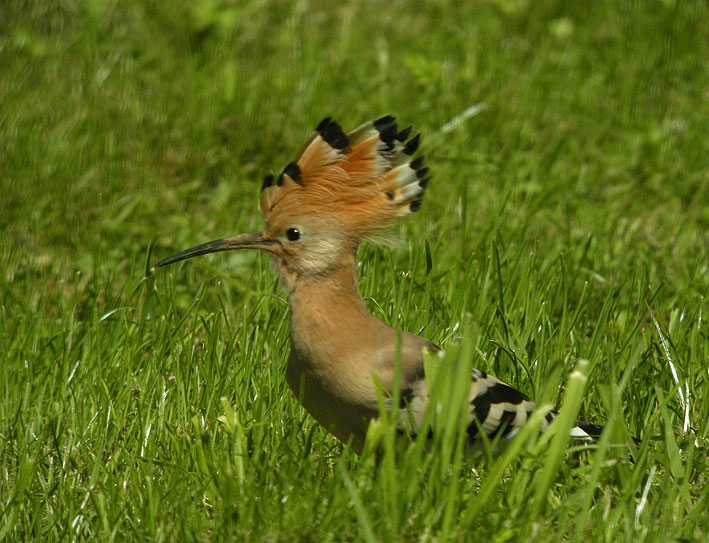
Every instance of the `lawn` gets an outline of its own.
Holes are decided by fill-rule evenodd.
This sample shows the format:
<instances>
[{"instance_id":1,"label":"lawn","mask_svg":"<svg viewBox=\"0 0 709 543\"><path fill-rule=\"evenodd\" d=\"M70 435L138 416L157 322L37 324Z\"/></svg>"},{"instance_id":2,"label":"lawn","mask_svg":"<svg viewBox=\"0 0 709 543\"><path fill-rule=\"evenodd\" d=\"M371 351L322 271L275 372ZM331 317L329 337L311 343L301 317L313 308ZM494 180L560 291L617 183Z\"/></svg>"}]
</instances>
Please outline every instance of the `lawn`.
<instances>
[{"instance_id":1,"label":"lawn","mask_svg":"<svg viewBox=\"0 0 709 543\"><path fill-rule=\"evenodd\" d=\"M709 6L706 1L585 2L513 0L406 2L84 0L4 0L0 16L0 541L536 541L709 541L709 84ZM418 129L433 177L422 209L391 231L392 242L364 245L360 251L361 290L371 310L384 321L448 347L454 355L573 416L609 426L600 443L583 450L559 434L517 440L498 457L462 455L455 429L422 451L422 443L393 447L391 423L383 421L371 429L380 453L356 456L311 420L287 388L284 372L289 347L287 302L266 255L232 252L197 259L145 276L157 259L204 241L262 228L257 202L261 179L292 161L313 128L328 115L348 129L388 113Z\"/></svg>"}]
</instances>

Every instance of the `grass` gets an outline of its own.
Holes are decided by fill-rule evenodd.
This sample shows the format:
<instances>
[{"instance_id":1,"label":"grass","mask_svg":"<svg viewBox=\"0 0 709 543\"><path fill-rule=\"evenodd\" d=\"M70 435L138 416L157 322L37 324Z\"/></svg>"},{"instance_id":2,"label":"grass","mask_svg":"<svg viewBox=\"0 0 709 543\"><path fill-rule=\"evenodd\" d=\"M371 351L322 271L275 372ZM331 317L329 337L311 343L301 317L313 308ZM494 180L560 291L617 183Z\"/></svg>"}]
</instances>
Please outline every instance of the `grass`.
<instances>
[{"instance_id":1,"label":"grass","mask_svg":"<svg viewBox=\"0 0 709 543\"><path fill-rule=\"evenodd\" d=\"M709 9L705 1L592 2L498 0L464 3L227 1L9 1L0 8L0 255L0 538L9 541L648 541L707 541L709 410L709 169L709 69ZM426 454L418 444L397 452L385 421L371 429L385 451L377 463L371 455L355 456L307 417L283 381L288 348L287 303L265 256L249 253L205 257L144 279L144 270L156 259L197 243L261 227L256 195L263 175L291 161L310 130L327 114L349 127L390 112L421 131L434 178L422 211L399 227L400 247L365 246L361 251L361 288L373 313L385 321L448 346L461 343L459 360L490 372L570 416L608 424L610 430L592 451L579 452L559 435L517 442L498 458L464 458L455 428ZM439 129L478 102L486 107L445 134ZM630 451L628 433L642 440Z\"/></svg>"}]
</instances>

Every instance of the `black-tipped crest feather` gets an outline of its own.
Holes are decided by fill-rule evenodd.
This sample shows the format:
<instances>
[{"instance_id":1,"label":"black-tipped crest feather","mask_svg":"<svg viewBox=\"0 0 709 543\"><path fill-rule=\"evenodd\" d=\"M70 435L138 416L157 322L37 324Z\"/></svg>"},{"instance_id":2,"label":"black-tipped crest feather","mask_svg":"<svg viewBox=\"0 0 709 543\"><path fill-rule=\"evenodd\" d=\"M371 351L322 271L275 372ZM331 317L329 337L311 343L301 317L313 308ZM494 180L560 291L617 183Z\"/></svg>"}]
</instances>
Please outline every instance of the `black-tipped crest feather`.
<instances>
[{"instance_id":1,"label":"black-tipped crest feather","mask_svg":"<svg viewBox=\"0 0 709 543\"><path fill-rule=\"evenodd\" d=\"M390 150L394 148L394 144L397 134L397 125L393 116L385 116L375 121L374 126L380 134L380 139L387 145L387 149Z\"/></svg>"},{"instance_id":2,"label":"black-tipped crest feather","mask_svg":"<svg viewBox=\"0 0 709 543\"><path fill-rule=\"evenodd\" d=\"M420 142L420 134L418 134L415 136L405 144L404 150L403 152L408 155L413 155L418 149Z\"/></svg>"},{"instance_id":3,"label":"black-tipped crest feather","mask_svg":"<svg viewBox=\"0 0 709 543\"><path fill-rule=\"evenodd\" d=\"M327 143L334 148L343 151L348 150L350 143L348 136L343 131L339 124L334 121L329 117L326 117L317 127L316 130Z\"/></svg>"},{"instance_id":4,"label":"black-tipped crest feather","mask_svg":"<svg viewBox=\"0 0 709 543\"><path fill-rule=\"evenodd\" d=\"M261 190L265 189L273 185L274 181L274 176L271 174L269 174L265 176L261 186Z\"/></svg>"},{"instance_id":5,"label":"black-tipped crest feather","mask_svg":"<svg viewBox=\"0 0 709 543\"><path fill-rule=\"evenodd\" d=\"M283 169L283 174L288 175L293 181L298 183L302 183L301 172L299 166L295 162L291 162Z\"/></svg>"},{"instance_id":6,"label":"black-tipped crest feather","mask_svg":"<svg viewBox=\"0 0 709 543\"><path fill-rule=\"evenodd\" d=\"M414 170L419 170L423 165L424 161L424 157L423 155L413 160L409 163L410 167Z\"/></svg>"},{"instance_id":7,"label":"black-tipped crest feather","mask_svg":"<svg viewBox=\"0 0 709 543\"><path fill-rule=\"evenodd\" d=\"M397 133L395 139L401 142L403 142L407 139L413 128L411 125Z\"/></svg>"}]
</instances>

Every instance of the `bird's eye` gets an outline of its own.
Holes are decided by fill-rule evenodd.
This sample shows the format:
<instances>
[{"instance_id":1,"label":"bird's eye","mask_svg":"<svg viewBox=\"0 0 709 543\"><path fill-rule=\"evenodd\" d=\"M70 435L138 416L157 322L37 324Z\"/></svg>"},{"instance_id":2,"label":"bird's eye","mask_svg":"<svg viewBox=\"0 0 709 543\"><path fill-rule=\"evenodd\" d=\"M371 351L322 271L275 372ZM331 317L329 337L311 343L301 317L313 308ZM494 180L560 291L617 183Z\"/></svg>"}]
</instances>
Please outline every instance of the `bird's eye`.
<instances>
[{"instance_id":1,"label":"bird's eye","mask_svg":"<svg viewBox=\"0 0 709 543\"><path fill-rule=\"evenodd\" d=\"M286 232L286 236L289 241L296 241L300 239L301 235L300 231L296 228L289 228Z\"/></svg>"}]
</instances>

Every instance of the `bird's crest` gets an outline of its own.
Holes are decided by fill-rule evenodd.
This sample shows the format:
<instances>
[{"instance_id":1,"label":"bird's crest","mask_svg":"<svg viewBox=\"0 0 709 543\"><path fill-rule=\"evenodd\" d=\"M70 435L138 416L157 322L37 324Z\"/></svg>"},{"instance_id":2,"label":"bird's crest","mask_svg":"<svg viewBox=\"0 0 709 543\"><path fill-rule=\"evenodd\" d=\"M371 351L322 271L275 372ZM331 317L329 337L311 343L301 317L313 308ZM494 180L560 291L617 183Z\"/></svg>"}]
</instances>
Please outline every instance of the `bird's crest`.
<instances>
[{"instance_id":1,"label":"bird's crest","mask_svg":"<svg viewBox=\"0 0 709 543\"><path fill-rule=\"evenodd\" d=\"M398 217L420 209L424 191L430 179L427 168L423 166L423 156L413 157L419 146L420 134L410 138L411 127L399 131L393 117L387 116L365 124L346 134L337 123L330 118L324 119L304 147L298 159L288 164L277 178L271 175L265 178L261 189L260 206L268 220L277 219L279 215L294 217L313 214L335 217L356 234L363 236L390 225Z\"/></svg>"}]
</instances>

